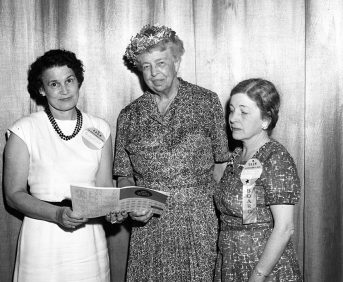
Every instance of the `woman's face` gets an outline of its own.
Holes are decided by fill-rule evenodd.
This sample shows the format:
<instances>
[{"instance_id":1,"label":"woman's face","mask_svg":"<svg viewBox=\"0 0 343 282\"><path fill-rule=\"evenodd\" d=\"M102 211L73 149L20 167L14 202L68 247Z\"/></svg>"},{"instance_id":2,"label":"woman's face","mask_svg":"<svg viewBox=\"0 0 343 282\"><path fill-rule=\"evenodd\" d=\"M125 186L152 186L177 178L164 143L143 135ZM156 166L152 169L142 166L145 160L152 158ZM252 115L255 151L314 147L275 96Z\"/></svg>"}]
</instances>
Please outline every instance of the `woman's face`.
<instances>
[{"instance_id":1,"label":"woman's face","mask_svg":"<svg viewBox=\"0 0 343 282\"><path fill-rule=\"evenodd\" d=\"M144 80L148 87L154 92L158 94L168 94L171 89L173 84L177 78L177 73L179 68L180 60L176 60L173 56L171 49L167 48L166 50L162 51L155 49L150 52L144 53L140 55L139 59L141 66Z\"/></svg>"},{"instance_id":2,"label":"woman's face","mask_svg":"<svg viewBox=\"0 0 343 282\"><path fill-rule=\"evenodd\" d=\"M79 85L77 79L73 70L66 66L57 66L45 70L42 74L42 86L40 90L40 95L46 96L49 106L55 110L65 112L74 109L78 101L79 95Z\"/></svg>"},{"instance_id":3,"label":"woman's face","mask_svg":"<svg viewBox=\"0 0 343 282\"><path fill-rule=\"evenodd\" d=\"M262 129L262 124L268 122L262 118L261 112L256 103L256 102L251 99L244 93L238 93L231 96L230 101L230 105L229 122L232 135L234 139L243 141L247 141L261 134L267 134L265 130Z\"/></svg>"}]
</instances>

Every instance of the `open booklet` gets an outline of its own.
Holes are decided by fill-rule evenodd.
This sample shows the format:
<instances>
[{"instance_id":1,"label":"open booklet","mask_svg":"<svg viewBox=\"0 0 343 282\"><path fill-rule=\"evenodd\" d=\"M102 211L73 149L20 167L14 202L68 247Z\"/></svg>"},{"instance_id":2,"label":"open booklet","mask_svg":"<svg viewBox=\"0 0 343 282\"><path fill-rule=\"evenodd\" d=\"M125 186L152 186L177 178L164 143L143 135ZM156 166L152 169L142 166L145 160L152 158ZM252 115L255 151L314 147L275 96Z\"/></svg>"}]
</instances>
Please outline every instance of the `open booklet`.
<instances>
[{"instance_id":1,"label":"open booklet","mask_svg":"<svg viewBox=\"0 0 343 282\"><path fill-rule=\"evenodd\" d=\"M155 214L162 214L166 204L169 193L138 186L129 186L120 188L110 187L79 186L71 185L71 194L73 211L78 212L85 218L93 218L103 216L114 210L125 210L128 212L141 209L151 208Z\"/></svg>"}]
</instances>

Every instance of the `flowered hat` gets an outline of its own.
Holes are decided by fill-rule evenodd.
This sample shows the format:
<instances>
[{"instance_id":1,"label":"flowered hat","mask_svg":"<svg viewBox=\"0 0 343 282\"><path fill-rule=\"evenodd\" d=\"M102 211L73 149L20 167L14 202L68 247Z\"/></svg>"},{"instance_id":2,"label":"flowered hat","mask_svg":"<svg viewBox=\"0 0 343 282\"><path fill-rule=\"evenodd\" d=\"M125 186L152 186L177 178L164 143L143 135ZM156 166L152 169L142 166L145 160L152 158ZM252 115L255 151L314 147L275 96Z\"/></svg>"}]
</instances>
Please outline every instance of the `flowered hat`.
<instances>
[{"instance_id":1,"label":"flowered hat","mask_svg":"<svg viewBox=\"0 0 343 282\"><path fill-rule=\"evenodd\" d=\"M177 36L175 31L165 26L160 26L156 25L154 26L147 24L149 25L145 25L135 37L132 37L130 43L127 48L124 56L129 63L136 67L137 67L137 56L143 53L156 45L163 40L174 42L177 40L182 42ZM183 45L182 48L183 50Z\"/></svg>"}]
</instances>

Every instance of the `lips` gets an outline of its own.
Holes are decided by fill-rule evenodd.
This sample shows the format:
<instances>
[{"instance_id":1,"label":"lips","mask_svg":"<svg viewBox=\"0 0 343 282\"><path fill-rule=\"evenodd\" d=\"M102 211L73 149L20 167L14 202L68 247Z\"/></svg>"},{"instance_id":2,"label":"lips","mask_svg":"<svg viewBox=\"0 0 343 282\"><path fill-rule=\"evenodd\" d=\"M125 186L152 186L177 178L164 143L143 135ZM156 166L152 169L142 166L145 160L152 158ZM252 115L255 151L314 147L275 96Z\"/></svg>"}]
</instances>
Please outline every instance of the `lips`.
<instances>
[{"instance_id":1,"label":"lips","mask_svg":"<svg viewBox=\"0 0 343 282\"><path fill-rule=\"evenodd\" d=\"M163 83L163 79L159 79L157 80L152 80L152 83L155 85L161 85Z\"/></svg>"},{"instance_id":2,"label":"lips","mask_svg":"<svg viewBox=\"0 0 343 282\"><path fill-rule=\"evenodd\" d=\"M238 131L242 129L239 128L231 127L231 131Z\"/></svg>"},{"instance_id":3,"label":"lips","mask_svg":"<svg viewBox=\"0 0 343 282\"><path fill-rule=\"evenodd\" d=\"M68 97L66 98L62 98L58 100L65 101L69 101L73 99L73 97Z\"/></svg>"}]
</instances>

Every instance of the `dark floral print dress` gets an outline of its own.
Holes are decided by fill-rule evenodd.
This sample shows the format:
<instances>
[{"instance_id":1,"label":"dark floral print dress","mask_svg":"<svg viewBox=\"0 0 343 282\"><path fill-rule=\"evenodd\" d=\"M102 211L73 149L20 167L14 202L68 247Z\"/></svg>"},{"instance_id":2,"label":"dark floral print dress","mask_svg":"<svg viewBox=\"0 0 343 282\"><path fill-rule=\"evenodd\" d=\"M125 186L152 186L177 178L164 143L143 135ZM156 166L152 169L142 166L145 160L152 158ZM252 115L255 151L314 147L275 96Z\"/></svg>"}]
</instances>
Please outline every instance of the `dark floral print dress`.
<instances>
[{"instance_id":1,"label":"dark floral print dress","mask_svg":"<svg viewBox=\"0 0 343 282\"><path fill-rule=\"evenodd\" d=\"M147 224L133 227L130 244L130 250L127 274L127 281L213 281L216 252L216 244L218 232L218 221L214 211L213 194L216 184L213 178L213 170L214 162L222 162L227 161L229 155L225 130L225 124L222 106L216 94L208 90L184 81L179 78L180 83L177 95L164 116L159 113L153 94L148 91L121 111L118 121L114 167L114 174L120 176L134 176L137 185L163 191L171 192L167 204L167 209L161 217L153 217Z\"/></svg>"},{"instance_id":2,"label":"dark floral print dress","mask_svg":"<svg viewBox=\"0 0 343 282\"><path fill-rule=\"evenodd\" d=\"M259 160L262 165L262 173L255 185L257 223L243 224L242 197L243 185L240 178L244 163L240 163L238 160L242 152L242 148L237 148L231 156L219 186L214 195L216 205L220 212L220 222L219 251L216 264L215 281L236 282L248 281L249 278L263 251L267 241L273 229L273 218L269 205L286 204L296 204L300 196L300 183L293 159L282 145L275 140L271 140L259 149L252 158ZM292 241L290 239L280 259L266 281L278 281L287 282L302 281L301 274Z\"/></svg>"}]
</instances>

